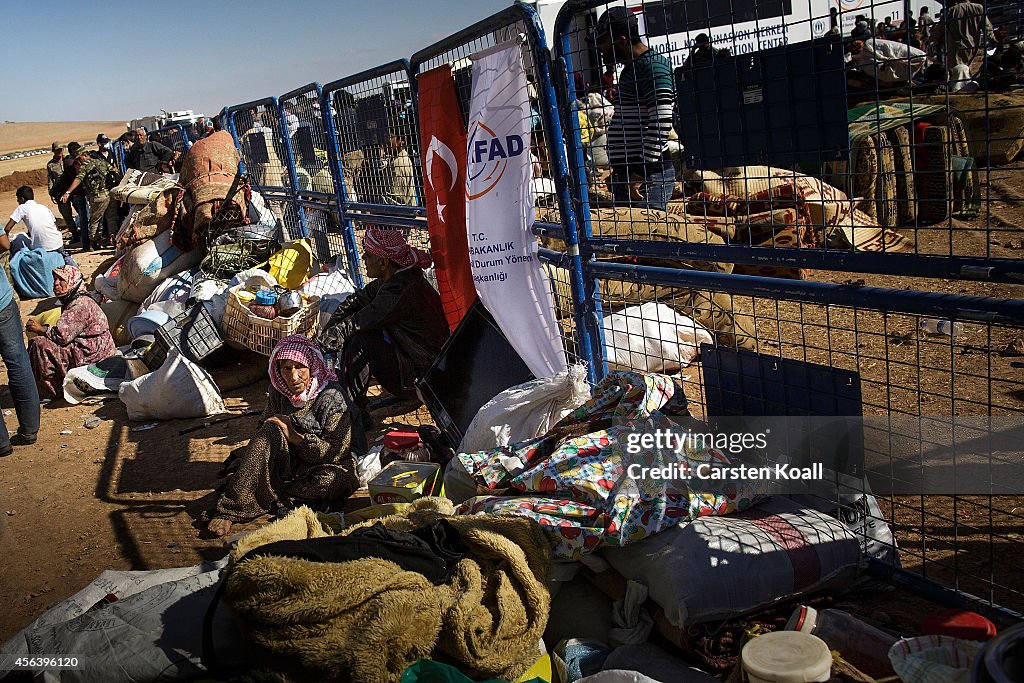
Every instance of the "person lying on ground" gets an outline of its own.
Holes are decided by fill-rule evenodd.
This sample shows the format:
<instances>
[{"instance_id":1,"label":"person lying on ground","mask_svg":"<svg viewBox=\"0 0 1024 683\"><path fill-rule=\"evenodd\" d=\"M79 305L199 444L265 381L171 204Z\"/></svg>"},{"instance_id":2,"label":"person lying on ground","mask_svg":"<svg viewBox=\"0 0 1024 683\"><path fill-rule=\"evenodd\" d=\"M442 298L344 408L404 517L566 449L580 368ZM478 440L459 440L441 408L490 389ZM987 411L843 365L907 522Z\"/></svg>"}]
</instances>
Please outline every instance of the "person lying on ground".
<instances>
[{"instance_id":1,"label":"person lying on ground","mask_svg":"<svg viewBox=\"0 0 1024 683\"><path fill-rule=\"evenodd\" d=\"M350 406L360 416L355 426L360 440L368 423L367 396L371 374L387 392L407 403L410 411L420 404L415 391L415 383L431 365L449 336L449 329L440 297L424 276L423 270L432 263L429 254L409 245L401 231L371 227L366 232L362 243L367 276L375 279L365 287L353 293L333 314L318 339L322 349L328 354L337 354L337 369ZM359 440L356 447L365 445Z\"/></svg>"},{"instance_id":2,"label":"person lying on ground","mask_svg":"<svg viewBox=\"0 0 1024 683\"><path fill-rule=\"evenodd\" d=\"M56 325L46 326L31 318L26 324L24 329L38 335L29 341L28 352L32 370L41 396L45 398L53 398L62 395L64 379L68 371L74 368L99 362L114 355L117 350L111 334L106 316L93 298L88 295L81 270L74 266L67 265L53 269L54 293L61 303L62 311Z\"/></svg>"},{"instance_id":3,"label":"person lying on ground","mask_svg":"<svg viewBox=\"0 0 1024 683\"><path fill-rule=\"evenodd\" d=\"M335 375L326 364L323 355L315 343L303 335L291 335L281 340L271 353L268 370L271 384L267 406L261 417L261 425L240 455L229 458L225 471L230 473L219 494L207 526L212 535L223 536L229 532L233 523L247 522L295 502L314 503L344 499L358 487L351 445L351 415Z\"/></svg>"}]
</instances>

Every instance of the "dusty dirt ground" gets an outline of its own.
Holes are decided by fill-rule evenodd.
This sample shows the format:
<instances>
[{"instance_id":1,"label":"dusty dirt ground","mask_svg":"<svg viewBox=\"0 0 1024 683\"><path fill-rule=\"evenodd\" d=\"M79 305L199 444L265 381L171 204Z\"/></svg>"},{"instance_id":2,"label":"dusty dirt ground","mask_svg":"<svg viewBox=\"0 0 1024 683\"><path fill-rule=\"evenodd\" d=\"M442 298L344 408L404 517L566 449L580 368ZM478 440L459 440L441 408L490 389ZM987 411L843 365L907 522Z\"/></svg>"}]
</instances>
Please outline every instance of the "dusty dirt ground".
<instances>
[{"instance_id":1,"label":"dusty dirt ground","mask_svg":"<svg viewBox=\"0 0 1024 683\"><path fill-rule=\"evenodd\" d=\"M193 522L195 515L210 505L220 463L253 432L257 417L246 417L181 434L204 420L177 420L137 432L116 397L99 404L71 406L56 402L43 408L43 425L38 443L0 461L0 555L5 561L0 587L0 641L7 638L58 601L75 592L105 569L149 569L190 565L224 555L224 541L204 538ZM761 300L755 306L763 351L861 372L865 413L899 412L929 414L1019 414L1024 411L1024 392L1012 345L1023 333L1018 329L969 323L965 333L954 341L918 335L914 317ZM956 498L931 496L881 499L902 548L903 566L1017 610L1024 610L1024 498ZM1024 171L1004 168L981 175L992 198L989 211L973 222L904 233L915 237L921 253L948 253L951 239L954 253L1016 257L1020 255L1020 229L1024 224ZM1021 286L816 272L811 277L830 281L973 295L1020 298ZM224 394L231 413L264 407L266 380ZM893 595L878 595L877 610L888 612L895 624L911 623L929 604L908 599L896 609ZM82 255L80 262L87 274L112 252ZM5 219L16 204L12 192L0 193L0 218ZM688 393L699 397L700 368L693 368ZM22 317L48 305L45 301L22 302ZM84 429L84 418L94 414L104 419L96 429ZM5 387L0 394L4 413L13 407ZM429 419L423 411L403 420L413 424ZM10 430L16 428L14 415L4 415ZM5 371L0 370L0 385L6 386Z\"/></svg>"},{"instance_id":2,"label":"dusty dirt ground","mask_svg":"<svg viewBox=\"0 0 1024 683\"><path fill-rule=\"evenodd\" d=\"M111 139L115 139L127 129L124 121L80 121L76 122L14 122L0 123L0 154L44 148L48 148L54 140L65 146L70 140L76 140L82 143L94 142L99 133L106 133ZM0 165L0 176L21 168L10 168ZM26 161L22 159L11 161Z\"/></svg>"}]
</instances>

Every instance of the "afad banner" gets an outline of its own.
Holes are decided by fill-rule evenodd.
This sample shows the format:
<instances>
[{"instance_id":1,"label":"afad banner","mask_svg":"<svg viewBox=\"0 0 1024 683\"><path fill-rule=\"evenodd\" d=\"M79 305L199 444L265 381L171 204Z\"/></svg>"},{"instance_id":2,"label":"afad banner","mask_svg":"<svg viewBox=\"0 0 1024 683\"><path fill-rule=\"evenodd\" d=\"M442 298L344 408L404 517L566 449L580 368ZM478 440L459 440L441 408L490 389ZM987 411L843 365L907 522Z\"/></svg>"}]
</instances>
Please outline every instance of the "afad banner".
<instances>
[{"instance_id":1,"label":"afad banner","mask_svg":"<svg viewBox=\"0 0 1024 683\"><path fill-rule=\"evenodd\" d=\"M462 123L462 116L450 66L444 65L418 75L419 111L419 125L427 217L431 248L437 282L447 322L453 332L477 297L470 268L466 222L465 172L466 133Z\"/></svg>"},{"instance_id":2,"label":"afad banner","mask_svg":"<svg viewBox=\"0 0 1024 683\"><path fill-rule=\"evenodd\" d=\"M567 368L553 308L550 284L538 258L538 244L530 229L534 220L531 180L532 170L530 144L531 113L525 72L519 42L502 43L472 56L472 89L467 150L467 224L472 275L478 295L512 346L537 378L547 378Z\"/></svg>"}]
</instances>

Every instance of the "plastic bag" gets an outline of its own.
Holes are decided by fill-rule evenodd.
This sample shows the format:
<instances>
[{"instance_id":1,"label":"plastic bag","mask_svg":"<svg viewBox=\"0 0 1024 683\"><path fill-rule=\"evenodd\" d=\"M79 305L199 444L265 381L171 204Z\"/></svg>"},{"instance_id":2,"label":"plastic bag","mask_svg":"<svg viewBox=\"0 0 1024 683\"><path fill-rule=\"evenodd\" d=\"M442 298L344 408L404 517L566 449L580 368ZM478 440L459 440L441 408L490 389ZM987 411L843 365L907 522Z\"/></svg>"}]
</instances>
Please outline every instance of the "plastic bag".
<instances>
[{"instance_id":1,"label":"plastic bag","mask_svg":"<svg viewBox=\"0 0 1024 683\"><path fill-rule=\"evenodd\" d=\"M552 426L570 412L590 399L590 389L587 383L585 366L579 364L550 378L533 380L503 391L482 406L466 430L459 448L461 453L468 453L491 449L542 435Z\"/></svg>"},{"instance_id":2,"label":"plastic bag","mask_svg":"<svg viewBox=\"0 0 1024 683\"><path fill-rule=\"evenodd\" d=\"M225 412L225 406L219 390L211 377L204 369L181 356L177 349L170 348L164 363L156 370L149 374L121 385L118 397L125 403L129 420L190 418L207 416Z\"/></svg>"},{"instance_id":3,"label":"plastic bag","mask_svg":"<svg viewBox=\"0 0 1024 683\"><path fill-rule=\"evenodd\" d=\"M190 297L195 273L193 268L171 277L159 284L153 291L142 303L139 309L140 313L150 310L154 304L171 300L176 301L184 305Z\"/></svg>"},{"instance_id":4,"label":"plastic bag","mask_svg":"<svg viewBox=\"0 0 1024 683\"><path fill-rule=\"evenodd\" d=\"M94 278L94 289L108 299L113 300L119 299L117 287L117 283L122 266L125 258L121 257L116 260L104 274L98 275Z\"/></svg>"},{"instance_id":5,"label":"plastic bag","mask_svg":"<svg viewBox=\"0 0 1024 683\"><path fill-rule=\"evenodd\" d=\"M605 318L603 323L606 352L610 369L629 369L654 372L672 372L688 365L696 356L701 343L713 344L713 338L707 329L687 316L681 314L664 304L649 302L639 306L632 306Z\"/></svg>"},{"instance_id":6,"label":"plastic bag","mask_svg":"<svg viewBox=\"0 0 1024 683\"><path fill-rule=\"evenodd\" d=\"M318 323L318 329L322 329L335 311L348 297L355 289L354 283L345 271L336 264L331 271L313 276L299 290L307 296L320 296L320 317Z\"/></svg>"},{"instance_id":7,"label":"plastic bag","mask_svg":"<svg viewBox=\"0 0 1024 683\"><path fill-rule=\"evenodd\" d=\"M267 270L272 277L283 286L288 289L295 289L301 286L308 278L315 260L310 243L308 239L301 239L291 242L269 258Z\"/></svg>"}]
</instances>

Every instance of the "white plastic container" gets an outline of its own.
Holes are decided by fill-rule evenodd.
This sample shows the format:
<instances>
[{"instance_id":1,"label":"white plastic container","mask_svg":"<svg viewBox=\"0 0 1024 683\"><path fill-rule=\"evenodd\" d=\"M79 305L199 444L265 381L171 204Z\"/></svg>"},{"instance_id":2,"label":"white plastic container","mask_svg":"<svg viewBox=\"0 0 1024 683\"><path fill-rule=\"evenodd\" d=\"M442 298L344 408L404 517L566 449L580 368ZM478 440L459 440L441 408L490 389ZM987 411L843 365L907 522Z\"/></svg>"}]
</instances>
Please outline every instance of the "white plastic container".
<instances>
[{"instance_id":1,"label":"white plastic container","mask_svg":"<svg viewBox=\"0 0 1024 683\"><path fill-rule=\"evenodd\" d=\"M815 636L797 631L778 631L755 637L744 646L741 653L741 665L749 683L825 683L831 676L832 656L826 643Z\"/></svg>"}]
</instances>

